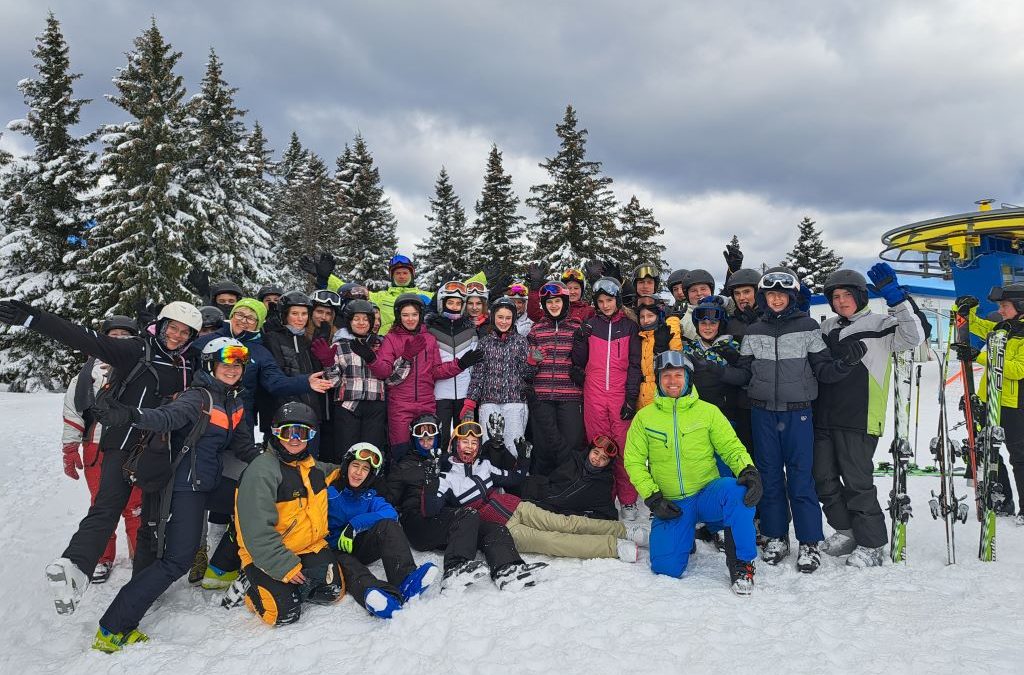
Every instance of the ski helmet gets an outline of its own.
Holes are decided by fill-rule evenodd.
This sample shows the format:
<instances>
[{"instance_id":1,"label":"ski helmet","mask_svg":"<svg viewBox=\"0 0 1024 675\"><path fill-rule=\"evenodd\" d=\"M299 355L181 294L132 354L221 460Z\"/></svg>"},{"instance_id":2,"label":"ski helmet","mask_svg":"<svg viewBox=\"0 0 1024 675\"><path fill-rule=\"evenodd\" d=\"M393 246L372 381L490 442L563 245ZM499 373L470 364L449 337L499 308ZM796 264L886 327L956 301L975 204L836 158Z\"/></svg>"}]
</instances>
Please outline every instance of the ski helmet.
<instances>
[{"instance_id":1,"label":"ski helmet","mask_svg":"<svg viewBox=\"0 0 1024 675\"><path fill-rule=\"evenodd\" d=\"M418 416L412 421L409 428L410 434L413 438L413 446L415 451L420 455L426 457L436 452L439 442L441 423L439 418L435 415L431 413L426 413ZM432 442L431 448L427 449L422 447L418 440L427 437L431 438Z\"/></svg>"},{"instance_id":2,"label":"ski helmet","mask_svg":"<svg viewBox=\"0 0 1024 675\"><path fill-rule=\"evenodd\" d=\"M241 299L244 295L242 288L237 284L229 280L222 280L210 285L210 297L212 301L214 299L219 295L227 293L235 295L236 299Z\"/></svg>"},{"instance_id":3,"label":"ski helmet","mask_svg":"<svg viewBox=\"0 0 1024 675\"><path fill-rule=\"evenodd\" d=\"M512 324L508 331L516 331L515 323L518 317L518 310L514 302L510 297L502 296L494 301L490 306L489 313L489 320L492 330L499 332L495 323L495 314L497 310L504 308L509 309L512 314Z\"/></svg>"},{"instance_id":4,"label":"ski helmet","mask_svg":"<svg viewBox=\"0 0 1024 675\"><path fill-rule=\"evenodd\" d=\"M835 290L842 288L849 291L854 297L858 312L868 305L868 290L867 281L861 273L851 269L841 269L833 272L827 277L823 289L824 295L832 306L832 295Z\"/></svg>"},{"instance_id":5,"label":"ski helmet","mask_svg":"<svg viewBox=\"0 0 1024 675\"><path fill-rule=\"evenodd\" d=\"M341 307L341 298L337 293L324 289L320 289L313 292L310 297L313 307L326 307L336 311Z\"/></svg>"},{"instance_id":6,"label":"ski helmet","mask_svg":"<svg viewBox=\"0 0 1024 675\"><path fill-rule=\"evenodd\" d=\"M351 446L347 451L342 462L342 472L341 479L346 487L354 491L364 491L370 488L381 472L384 462L383 453L374 444L367 442L360 442ZM370 464L370 472L364 481L356 488L349 483L348 473L351 463L358 460Z\"/></svg>"},{"instance_id":7,"label":"ski helmet","mask_svg":"<svg viewBox=\"0 0 1024 675\"><path fill-rule=\"evenodd\" d=\"M669 276L666 284L670 292L676 285L680 285L684 283L685 276L689 273L689 270L683 269L679 269L672 272Z\"/></svg>"},{"instance_id":8,"label":"ski helmet","mask_svg":"<svg viewBox=\"0 0 1024 675\"><path fill-rule=\"evenodd\" d=\"M313 303L309 296L300 291L290 291L281 295L277 302L282 323L286 323L290 308L295 307L306 307L310 313L313 308Z\"/></svg>"},{"instance_id":9,"label":"ski helmet","mask_svg":"<svg viewBox=\"0 0 1024 675\"><path fill-rule=\"evenodd\" d=\"M659 269L654 265L645 263L637 267L633 270L631 280L634 287L639 280L647 278L653 279L655 283L655 292L659 291L661 274Z\"/></svg>"},{"instance_id":10,"label":"ski helmet","mask_svg":"<svg viewBox=\"0 0 1024 675\"><path fill-rule=\"evenodd\" d=\"M237 339L229 337L217 337L205 344L201 353L201 361L203 370L213 375L215 363L232 364L240 364L244 368L250 358L248 348Z\"/></svg>"},{"instance_id":11,"label":"ski helmet","mask_svg":"<svg viewBox=\"0 0 1024 675\"><path fill-rule=\"evenodd\" d=\"M467 289L465 284L460 281L448 281L441 286L437 292L436 301L437 311L453 319L457 318L463 315L465 311L465 301L467 297ZM459 312L455 313L446 309L446 301L451 298L457 298L463 301Z\"/></svg>"},{"instance_id":12,"label":"ski helmet","mask_svg":"<svg viewBox=\"0 0 1024 675\"><path fill-rule=\"evenodd\" d=\"M586 287L585 276L581 270L573 268L569 268L564 270L559 278L560 282L567 285L570 282L577 282L584 291Z\"/></svg>"},{"instance_id":13,"label":"ski helmet","mask_svg":"<svg viewBox=\"0 0 1024 675\"><path fill-rule=\"evenodd\" d=\"M363 299L365 300L369 298L369 290L363 285L353 282L348 282L339 286L338 293L342 300L355 299Z\"/></svg>"},{"instance_id":14,"label":"ski helmet","mask_svg":"<svg viewBox=\"0 0 1024 675\"><path fill-rule=\"evenodd\" d=\"M173 301L164 306L158 314L158 322L174 320L184 324L197 333L202 329L203 324L201 312L192 304L182 301Z\"/></svg>"},{"instance_id":15,"label":"ski helmet","mask_svg":"<svg viewBox=\"0 0 1024 675\"><path fill-rule=\"evenodd\" d=\"M999 287L993 287L987 297L990 301L998 303L1000 301L1010 301L1019 314L1024 314L1024 283L1015 282Z\"/></svg>"},{"instance_id":16,"label":"ski helmet","mask_svg":"<svg viewBox=\"0 0 1024 675\"><path fill-rule=\"evenodd\" d=\"M415 269L412 261L407 256L400 254L396 254L389 260L389 276L392 276L396 269L404 268L409 270L410 274L415 275Z\"/></svg>"},{"instance_id":17,"label":"ski helmet","mask_svg":"<svg viewBox=\"0 0 1024 675\"><path fill-rule=\"evenodd\" d=\"M731 273L726 281L724 291L731 296L733 292L738 287L749 286L756 289L762 275L756 270L748 268L743 268Z\"/></svg>"},{"instance_id":18,"label":"ski helmet","mask_svg":"<svg viewBox=\"0 0 1024 675\"><path fill-rule=\"evenodd\" d=\"M693 374L693 365L689 357L681 351L665 351L656 355L654 359L654 370L658 391L662 396L666 395L661 386L660 378L663 371L669 368L683 368L686 372L686 383L680 397L686 396L690 393L691 389Z\"/></svg>"},{"instance_id":19,"label":"ski helmet","mask_svg":"<svg viewBox=\"0 0 1024 675\"><path fill-rule=\"evenodd\" d=\"M696 329L702 321L715 321L719 322L719 330L721 330L726 319L726 311L717 296L709 296L702 299L693 309L691 315L691 319Z\"/></svg>"},{"instance_id":20,"label":"ski helmet","mask_svg":"<svg viewBox=\"0 0 1024 675\"><path fill-rule=\"evenodd\" d=\"M701 269L694 269L687 272L683 277L683 282L684 288L687 292L693 286L699 284L707 284L714 293L715 283L714 277L707 270Z\"/></svg>"},{"instance_id":21,"label":"ski helmet","mask_svg":"<svg viewBox=\"0 0 1024 675\"><path fill-rule=\"evenodd\" d=\"M267 296L273 295L280 296L284 295L284 291L282 287L275 285L265 285L260 288L257 293L257 299L264 302Z\"/></svg>"},{"instance_id":22,"label":"ski helmet","mask_svg":"<svg viewBox=\"0 0 1024 675\"><path fill-rule=\"evenodd\" d=\"M125 330L131 333L132 336L137 336L139 333L139 328L137 322L130 317L122 315L111 315L102 322L101 332L108 335L111 330L118 329Z\"/></svg>"},{"instance_id":23,"label":"ski helmet","mask_svg":"<svg viewBox=\"0 0 1024 675\"><path fill-rule=\"evenodd\" d=\"M617 307L622 307L622 287L619 281L611 277L600 277L594 284L592 291L592 298L595 308L597 305L597 300L599 296L604 295L615 299Z\"/></svg>"},{"instance_id":24,"label":"ski helmet","mask_svg":"<svg viewBox=\"0 0 1024 675\"><path fill-rule=\"evenodd\" d=\"M220 308L212 305L199 307L202 319L202 329L217 329L223 326L225 319L224 314Z\"/></svg>"},{"instance_id":25,"label":"ski helmet","mask_svg":"<svg viewBox=\"0 0 1024 675\"><path fill-rule=\"evenodd\" d=\"M368 318L372 331L375 315L374 307L369 301L361 299L353 299L346 304L341 314L341 319L342 325L352 333L351 322L356 314L366 314Z\"/></svg>"},{"instance_id":26,"label":"ski helmet","mask_svg":"<svg viewBox=\"0 0 1024 675\"><path fill-rule=\"evenodd\" d=\"M553 320L558 321L563 319L568 315L570 308L570 294L567 286L564 282L558 281L544 283L538 293L540 300L542 309L547 316ZM553 297L558 297L562 298L562 309L558 315L552 315L548 306L547 300Z\"/></svg>"},{"instance_id":27,"label":"ski helmet","mask_svg":"<svg viewBox=\"0 0 1024 675\"><path fill-rule=\"evenodd\" d=\"M419 327L422 323L425 307L424 303L420 295L413 293L403 293L398 296L394 303L394 310L395 322L399 325L401 325L400 315L403 308L407 306L412 306L416 308L420 319L414 332L418 331Z\"/></svg>"},{"instance_id":28,"label":"ski helmet","mask_svg":"<svg viewBox=\"0 0 1024 675\"><path fill-rule=\"evenodd\" d=\"M280 406L272 417L270 443L281 460L286 462L299 461L309 457L308 441L312 441L318 433L319 419L315 411L308 405L301 402L291 401ZM282 444L281 435L307 441L307 447L298 453L289 453Z\"/></svg>"}]
</instances>

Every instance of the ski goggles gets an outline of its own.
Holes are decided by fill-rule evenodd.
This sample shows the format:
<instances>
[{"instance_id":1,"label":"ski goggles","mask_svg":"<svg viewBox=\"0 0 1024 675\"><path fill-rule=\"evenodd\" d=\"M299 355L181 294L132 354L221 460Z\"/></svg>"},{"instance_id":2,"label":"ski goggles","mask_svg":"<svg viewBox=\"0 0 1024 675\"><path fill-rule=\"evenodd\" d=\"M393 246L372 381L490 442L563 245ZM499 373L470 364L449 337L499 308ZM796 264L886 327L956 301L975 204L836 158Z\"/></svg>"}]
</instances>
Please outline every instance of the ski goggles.
<instances>
[{"instance_id":1,"label":"ski goggles","mask_svg":"<svg viewBox=\"0 0 1024 675\"><path fill-rule=\"evenodd\" d=\"M453 295L465 298L467 294L467 285L460 281L449 281L442 286L439 292L446 295Z\"/></svg>"},{"instance_id":2,"label":"ski goggles","mask_svg":"<svg viewBox=\"0 0 1024 675\"><path fill-rule=\"evenodd\" d=\"M508 287L506 296L514 298L527 298L529 293L528 289L524 284L518 283L514 283Z\"/></svg>"},{"instance_id":3,"label":"ski goggles","mask_svg":"<svg viewBox=\"0 0 1024 675\"><path fill-rule=\"evenodd\" d=\"M275 437L284 442L293 440L304 441L309 441L316 437L317 430L306 425L300 424L288 424L270 428L271 432Z\"/></svg>"},{"instance_id":4,"label":"ski goggles","mask_svg":"<svg viewBox=\"0 0 1024 675\"><path fill-rule=\"evenodd\" d=\"M682 351L665 351L656 355L654 361L654 367L655 371L660 371L667 368L683 368L692 371L693 367L689 358Z\"/></svg>"},{"instance_id":5,"label":"ski goggles","mask_svg":"<svg viewBox=\"0 0 1024 675\"><path fill-rule=\"evenodd\" d=\"M474 282L465 283L466 295L470 297L483 297L485 298L489 295L486 287L482 282Z\"/></svg>"},{"instance_id":6,"label":"ski goggles","mask_svg":"<svg viewBox=\"0 0 1024 675\"><path fill-rule=\"evenodd\" d=\"M724 309L720 307L698 307L693 310L693 316L696 321L700 323L711 323L720 322L724 319L725 313Z\"/></svg>"},{"instance_id":7,"label":"ski goggles","mask_svg":"<svg viewBox=\"0 0 1024 675\"><path fill-rule=\"evenodd\" d=\"M365 286L359 285L355 285L348 289L346 295L348 299L358 299L369 300L369 291Z\"/></svg>"},{"instance_id":8,"label":"ski goggles","mask_svg":"<svg viewBox=\"0 0 1024 675\"><path fill-rule=\"evenodd\" d=\"M592 292L595 297L600 294L604 294L613 297L619 297L621 292L621 285L613 279L609 278L602 278L595 283L593 287Z\"/></svg>"},{"instance_id":9,"label":"ski goggles","mask_svg":"<svg viewBox=\"0 0 1024 675\"><path fill-rule=\"evenodd\" d=\"M389 268L393 270L395 268L404 266L412 268L412 261L406 256L399 254L392 257L389 262Z\"/></svg>"},{"instance_id":10,"label":"ski goggles","mask_svg":"<svg viewBox=\"0 0 1024 675\"><path fill-rule=\"evenodd\" d=\"M799 291L799 280L792 274L785 272L771 272L763 275L758 284L758 288L764 290L773 290L778 289L795 291Z\"/></svg>"},{"instance_id":11,"label":"ski goggles","mask_svg":"<svg viewBox=\"0 0 1024 675\"><path fill-rule=\"evenodd\" d=\"M608 457L613 458L618 455L618 447L614 440L605 435L596 436L591 443L591 448L598 448Z\"/></svg>"},{"instance_id":12,"label":"ski goggles","mask_svg":"<svg viewBox=\"0 0 1024 675\"><path fill-rule=\"evenodd\" d=\"M219 350L216 354L215 357L218 362L228 365L240 365L245 366L249 361L250 356L248 348L242 345L228 345Z\"/></svg>"},{"instance_id":13,"label":"ski goggles","mask_svg":"<svg viewBox=\"0 0 1024 675\"><path fill-rule=\"evenodd\" d=\"M582 271L574 268L569 268L562 272L561 279L562 283L567 283L570 281L574 281L582 285L584 285L585 277Z\"/></svg>"},{"instance_id":14,"label":"ski goggles","mask_svg":"<svg viewBox=\"0 0 1024 675\"><path fill-rule=\"evenodd\" d=\"M364 461L369 463L373 469L379 469L383 463L383 456L377 448L368 446L368 444L363 444L363 447L355 448L353 455L354 460Z\"/></svg>"},{"instance_id":15,"label":"ski goggles","mask_svg":"<svg viewBox=\"0 0 1024 675\"><path fill-rule=\"evenodd\" d=\"M636 268L633 275L634 281L646 278L650 278L656 280L660 277L660 272L655 267L648 265L643 265Z\"/></svg>"},{"instance_id":16,"label":"ski goggles","mask_svg":"<svg viewBox=\"0 0 1024 675\"><path fill-rule=\"evenodd\" d=\"M439 435L439 428L437 424L430 422L426 422L414 426L411 432L412 437L420 439L434 437Z\"/></svg>"},{"instance_id":17,"label":"ski goggles","mask_svg":"<svg viewBox=\"0 0 1024 675\"><path fill-rule=\"evenodd\" d=\"M480 438L484 434L481 426L478 422L472 421L465 421L454 427L453 436L458 437L475 437Z\"/></svg>"},{"instance_id":18,"label":"ski goggles","mask_svg":"<svg viewBox=\"0 0 1024 675\"><path fill-rule=\"evenodd\" d=\"M657 300L654 296L648 295L641 295L637 297L636 303L638 309L641 307L657 307Z\"/></svg>"},{"instance_id":19,"label":"ski goggles","mask_svg":"<svg viewBox=\"0 0 1024 675\"><path fill-rule=\"evenodd\" d=\"M570 294L567 287L563 282L548 282L541 287L539 294L541 298L558 297L566 297Z\"/></svg>"},{"instance_id":20,"label":"ski goggles","mask_svg":"<svg viewBox=\"0 0 1024 675\"><path fill-rule=\"evenodd\" d=\"M337 293L324 289L320 289L312 293L310 297L314 305L325 306L333 308L340 308L342 303L340 297Z\"/></svg>"}]
</instances>

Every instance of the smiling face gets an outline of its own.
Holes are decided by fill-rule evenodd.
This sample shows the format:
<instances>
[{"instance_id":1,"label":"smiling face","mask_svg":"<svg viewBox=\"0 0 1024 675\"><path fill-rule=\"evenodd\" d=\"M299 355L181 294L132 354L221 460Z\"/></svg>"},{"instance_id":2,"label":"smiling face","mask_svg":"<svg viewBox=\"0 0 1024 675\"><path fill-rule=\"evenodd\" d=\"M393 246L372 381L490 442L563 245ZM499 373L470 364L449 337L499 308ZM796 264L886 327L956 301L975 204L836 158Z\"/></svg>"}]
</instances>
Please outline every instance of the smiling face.
<instances>
[{"instance_id":1,"label":"smiling face","mask_svg":"<svg viewBox=\"0 0 1024 675\"><path fill-rule=\"evenodd\" d=\"M404 305L400 312L400 320L402 325L406 330L411 332L416 330L418 328L420 321L420 313L417 307L413 305Z\"/></svg>"},{"instance_id":2,"label":"smiling face","mask_svg":"<svg viewBox=\"0 0 1024 675\"><path fill-rule=\"evenodd\" d=\"M656 282L654 279L645 277L637 280L635 283L635 290L638 295L654 295L656 288Z\"/></svg>"},{"instance_id":3,"label":"smiling face","mask_svg":"<svg viewBox=\"0 0 1024 675\"><path fill-rule=\"evenodd\" d=\"M658 321L658 315L656 311L648 307L641 307L638 313L638 318L640 326L644 327L648 326L652 326Z\"/></svg>"},{"instance_id":4,"label":"smiling face","mask_svg":"<svg viewBox=\"0 0 1024 675\"><path fill-rule=\"evenodd\" d=\"M671 398L677 398L682 395L686 387L687 381L687 373L685 368L667 368L662 370L659 376L659 382L662 393Z\"/></svg>"},{"instance_id":5,"label":"smiling face","mask_svg":"<svg viewBox=\"0 0 1024 675\"><path fill-rule=\"evenodd\" d=\"M167 348L172 351L181 347L191 338L191 329L184 323L174 320L169 320L163 330L164 343Z\"/></svg>"},{"instance_id":6,"label":"smiling face","mask_svg":"<svg viewBox=\"0 0 1024 675\"><path fill-rule=\"evenodd\" d=\"M569 291L569 296L570 302L577 302L581 299L583 290L582 285L577 281L572 280L565 283Z\"/></svg>"},{"instance_id":7,"label":"smiling face","mask_svg":"<svg viewBox=\"0 0 1024 675\"><path fill-rule=\"evenodd\" d=\"M608 466L612 462L612 457L606 453L603 448L595 446L591 448L588 454L588 460L593 467L598 468L603 468Z\"/></svg>"},{"instance_id":8,"label":"smiling face","mask_svg":"<svg viewBox=\"0 0 1024 675\"><path fill-rule=\"evenodd\" d=\"M362 313L357 313L352 316L350 331L356 336L363 337L369 334L371 327L370 317L366 314Z\"/></svg>"},{"instance_id":9,"label":"smiling face","mask_svg":"<svg viewBox=\"0 0 1024 675\"><path fill-rule=\"evenodd\" d=\"M314 326L319 327L323 322L332 323L335 316L335 310L330 307L318 306L313 309L312 315Z\"/></svg>"},{"instance_id":10,"label":"smiling face","mask_svg":"<svg viewBox=\"0 0 1024 675\"><path fill-rule=\"evenodd\" d=\"M484 310L484 301L481 297L473 296L467 299L466 306L466 313L471 317L475 318L481 316Z\"/></svg>"},{"instance_id":11,"label":"smiling face","mask_svg":"<svg viewBox=\"0 0 1024 675\"><path fill-rule=\"evenodd\" d=\"M549 314L552 316L557 317L561 315L564 303L564 299L561 297L555 296L545 299L545 305Z\"/></svg>"},{"instance_id":12,"label":"smiling face","mask_svg":"<svg viewBox=\"0 0 1024 675\"><path fill-rule=\"evenodd\" d=\"M838 288L832 291L831 300L831 304L833 309L836 313L844 318L848 319L854 315L857 311L857 305L855 295L848 290L843 288Z\"/></svg>"},{"instance_id":13,"label":"smiling face","mask_svg":"<svg viewBox=\"0 0 1024 675\"><path fill-rule=\"evenodd\" d=\"M690 286L686 291L687 297L689 304L695 305L699 303L702 298L710 296L712 293L712 289L708 284L702 283L698 283Z\"/></svg>"},{"instance_id":14,"label":"smiling face","mask_svg":"<svg viewBox=\"0 0 1024 675\"><path fill-rule=\"evenodd\" d=\"M781 312L786 309L789 304L789 296L787 293L778 291L766 291L765 296L766 303L770 310L776 313Z\"/></svg>"},{"instance_id":15,"label":"smiling face","mask_svg":"<svg viewBox=\"0 0 1024 675\"><path fill-rule=\"evenodd\" d=\"M214 375L215 379L229 386L233 386L238 383L242 376L244 371L244 367L238 363L233 364L219 363L214 364Z\"/></svg>"},{"instance_id":16,"label":"smiling face","mask_svg":"<svg viewBox=\"0 0 1024 675\"><path fill-rule=\"evenodd\" d=\"M495 326L498 331L502 333L509 331L513 324L514 318L512 311L506 307L498 309L493 315Z\"/></svg>"},{"instance_id":17,"label":"smiling face","mask_svg":"<svg viewBox=\"0 0 1024 675\"><path fill-rule=\"evenodd\" d=\"M604 317L611 317L618 309L616 298L603 294L598 296L596 301L597 309Z\"/></svg>"},{"instance_id":18,"label":"smiling face","mask_svg":"<svg viewBox=\"0 0 1024 675\"><path fill-rule=\"evenodd\" d=\"M257 315L252 311L247 308L239 308L232 313L230 319L231 330L233 335L238 335L246 331L255 332L258 330L259 321Z\"/></svg>"},{"instance_id":19,"label":"smiling face","mask_svg":"<svg viewBox=\"0 0 1024 675\"><path fill-rule=\"evenodd\" d=\"M713 340L718 334L720 323L719 321L711 321L701 320L698 325L698 332L701 338L707 341Z\"/></svg>"},{"instance_id":20,"label":"smiling face","mask_svg":"<svg viewBox=\"0 0 1024 675\"><path fill-rule=\"evenodd\" d=\"M282 445L289 454L296 455L302 453L306 448L309 442L305 440L300 440L293 436L285 442L278 439Z\"/></svg>"},{"instance_id":21,"label":"smiling face","mask_svg":"<svg viewBox=\"0 0 1024 675\"><path fill-rule=\"evenodd\" d=\"M460 462L467 464L473 463L478 455L480 443L480 438L473 436L465 436L457 439L457 443L456 454Z\"/></svg>"}]
</instances>

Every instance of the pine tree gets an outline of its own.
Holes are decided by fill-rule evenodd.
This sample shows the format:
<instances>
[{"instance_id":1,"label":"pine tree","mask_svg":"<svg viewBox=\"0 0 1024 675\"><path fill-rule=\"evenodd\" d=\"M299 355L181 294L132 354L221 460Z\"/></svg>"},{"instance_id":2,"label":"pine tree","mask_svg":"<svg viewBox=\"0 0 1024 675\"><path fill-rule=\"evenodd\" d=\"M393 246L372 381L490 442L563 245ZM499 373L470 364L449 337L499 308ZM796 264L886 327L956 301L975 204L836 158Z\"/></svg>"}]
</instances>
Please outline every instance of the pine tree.
<instances>
[{"instance_id":1,"label":"pine tree","mask_svg":"<svg viewBox=\"0 0 1024 675\"><path fill-rule=\"evenodd\" d=\"M196 212L200 209L185 188L189 137L182 100L186 94L182 77L173 72L181 56L166 42L154 21L134 42L134 50L127 54L127 63L113 80L118 93L107 98L134 118L129 122L104 126L101 185L106 185L98 198L95 226L80 265L82 272L78 303L90 316L99 317L112 313L132 314L139 300L160 304L183 299L197 299L183 283L197 256L190 248L195 240Z\"/></svg>"},{"instance_id":2,"label":"pine tree","mask_svg":"<svg viewBox=\"0 0 1024 675\"><path fill-rule=\"evenodd\" d=\"M666 248L659 239L664 235L664 230L655 218L652 209L642 207L637 197L633 195L629 203L619 211L620 251L620 261L624 271L633 269L643 264L654 265L660 270L667 270L667 264L662 257Z\"/></svg>"},{"instance_id":3,"label":"pine tree","mask_svg":"<svg viewBox=\"0 0 1024 675\"><path fill-rule=\"evenodd\" d=\"M481 198L474 204L477 217L474 221L476 240L475 248L479 253L478 257L500 261L502 274L513 275L520 273L524 265L521 239L524 217L518 214L519 200L512 188L512 177L504 171L502 155L496 145L492 145L488 158Z\"/></svg>"},{"instance_id":4,"label":"pine tree","mask_svg":"<svg viewBox=\"0 0 1024 675\"><path fill-rule=\"evenodd\" d=\"M806 285L815 293L822 293L825 279L834 271L840 268L844 259L837 255L834 250L826 246L822 240L821 231L815 227L816 222L805 216L798 226L798 240L781 264L795 271Z\"/></svg>"},{"instance_id":5,"label":"pine tree","mask_svg":"<svg viewBox=\"0 0 1024 675\"><path fill-rule=\"evenodd\" d=\"M0 297L14 297L40 308L71 317L65 290L71 271L65 257L82 237L88 216L82 200L92 181L91 166L96 156L87 149L95 135L73 136L72 127L78 124L82 107L90 101L73 97L73 84L81 75L70 72L69 50L58 20L50 13L43 33L37 37L33 54L38 77L21 80L18 85L29 111L25 119L12 121L7 127L32 139L35 149L6 174L0 201L4 206L0 216L6 231L0 244L5 259L0 265ZM16 391L62 388L78 367L73 352L29 330L8 329L0 333L0 380Z\"/></svg>"},{"instance_id":6,"label":"pine tree","mask_svg":"<svg viewBox=\"0 0 1024 675\"><path fill-rule=\"evenodd\" d=\"M432 289L449 280L462 280L470 275L469 270L473 260L471 238L467 231L465 211L456 195L446 169L442 167L435 184L435 196L430 200L431 214L424 216L431 224L428 228L428 237L417 253L418 284L423 288Z\"/></svg>"},{"instance_id":7,"label":"pine tree","mask_svg":"<svg viewBox=\"0 0 1024 675\"><path fill-rule=\"evenodd\" d=\"M560 139L560 148L556 155L540 164L548 173L550 182L529 188L532 195L525 203L537 210L537 220L529 227L528 236L535 241L534 258L545 261L554 269L579 266L588 260L597 259L618 261L623 252L617 248L618 234L615 225L617 203L610 189L612 178L601 175L601 163L586 160L586 129L578 129L576 113L571 105L566 108L562 122L556 126L556 133Z\"/></svg>"},{"instance_id":8,"label":"pine tree","mask_svg":"<svg viewBox=\"0 0 1024 675\"><path fill-rule=\"evenodd\" d=\"M251 206L262 218L263 229L266 234L266 264L265 277L254 280L260 284L277 280L276 254L280 247L280 243L271 233L276 232L274 205L275 186L271 179L274 171L273 154L261 125L257 120L243 143L243 148L236 176L239 193L242 202Z\"/></svg>"},{"instance_id":9,"label":"pine tree","mask_svg":"<svg viewBox=\"0 0 1024 675\"><path fill-rule=\"evenodd\" d=\"M337 248L342 235L336 224L331 218L332 188L327 165L319 155L308 151L303 153L304 159L293 167L283 185L284 192L277 211L280 254L274 264L278 280L292 287L301 288L308 286L308 280L299 273L298 260L303 254L319 251L329 251Z\"/></svg>"},{"instance_id":10,"label":"pine tree","mask_svg":"<svg viewBox=\"0 0 1024 675\"><path fill-rule=\"evenodd\" d=\"M346 280L357 280L377 286L388 284L388 262L398 249L397 222L391 210L391 205L383 190L378 170L362 135L356 135L352 147L342 154L344 164L336 174L338 194L336 202L340 212L338 217L344 227L338 266Z\"/></svg>"},{"instance_id":11,"label":"pine tree","mask_svg":"<svg viewBox=\"0 0 1024 675\"><path fill-rule=\"evenodd\" d=\"M245 176L254 174L256 169L246 164L248 158L245 152L245 128L241 119L247 112L235 106L234 99L237 89L229 87L224 79L222 63L212 48L200 90L187 105L190 155L184 188L193 201L196 223L193 229L196 236L192 246L198 256L197 261L213 278L228 278L251 290L270 276L270 236L264 228L268 215L249 199L254 196L245 189Z\"/></svg>"}]
</instances>

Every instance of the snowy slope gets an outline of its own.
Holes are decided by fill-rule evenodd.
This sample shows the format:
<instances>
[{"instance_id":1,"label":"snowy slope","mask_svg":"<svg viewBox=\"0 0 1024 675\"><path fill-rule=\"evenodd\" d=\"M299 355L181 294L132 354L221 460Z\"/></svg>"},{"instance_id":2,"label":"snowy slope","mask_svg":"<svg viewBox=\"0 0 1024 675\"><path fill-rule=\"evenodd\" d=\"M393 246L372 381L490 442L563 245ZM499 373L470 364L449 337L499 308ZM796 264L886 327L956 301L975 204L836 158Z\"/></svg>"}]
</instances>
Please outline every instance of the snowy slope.
<instances>
[{"instance_id":1,"label":"snowy slope","mask_svg":"<svg viewBox=\"0 0 1024 675\"><path fill-rule=\"evenodd\" d=\"M722 672L1016 672L1023 661L1024 531L999 518L998 561L984 565L976 559L979 525L973 520L957 529L959 565L947 568L943 525L928 515L927 495L939 482L930 476L909 479L916 517L909 524L909 564L865 571L847 570L840 560L828 559L814 576L798 575L791 559L779 569L758 564L755 595L738 599L729 591L723 556L701 543L683 580L652 576L645 562L553 560L548 582L516 595L502 594L489 584L455 597L433 596L414 602L388 624L368 617L349 597L334 607L308 607L299 624L270 630L244 609L222 610L215 595L177 583L141 623L153 641L111 657L88 650L100 615L130 571L122 559L108 584L88 589L83 607L70 618L55 615L43 578L43 565L60 553L87 505L87 488L64 477L59 456L60 396L0 393L0 434L9 442L0 457L0 538L6 543L4 573L0 579L1 634L0 671L30 673L175 672L292 672L331 669L387 673L518 673ZM935 425L935 364L927 364L922 398L921 465ZM889 479L878 478L880 494L887 495ZM883 459L888 440L879 444L878 459Z\"/></svg>"}]
</instances>

